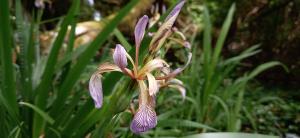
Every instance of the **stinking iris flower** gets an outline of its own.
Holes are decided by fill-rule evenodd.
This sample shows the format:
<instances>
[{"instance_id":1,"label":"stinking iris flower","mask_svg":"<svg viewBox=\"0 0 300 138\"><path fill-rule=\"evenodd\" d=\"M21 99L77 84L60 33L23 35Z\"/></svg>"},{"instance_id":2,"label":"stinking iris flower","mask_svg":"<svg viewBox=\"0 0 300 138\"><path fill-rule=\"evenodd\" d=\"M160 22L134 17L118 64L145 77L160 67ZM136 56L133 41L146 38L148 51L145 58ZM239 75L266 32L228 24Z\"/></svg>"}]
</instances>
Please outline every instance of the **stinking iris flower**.
<instances>
[{"instance_id":1,"label":"stinking iris flower","mask_svg":"<svg viewBox=\"0 0 300 138\"><path fill-rule=\"evenodd\" d=\"M145 34L145 30L147 26L149 19L146 15L140 18L136 25L134 33L135 37L136 52L135 53L135 62L132 58L126 51L122 45L118 44L114 50L113 55L114 64L110 63L104 63L100 65L95 73L91 77L89 83L89 90L90 94L94 101L96 108L101 108L103 101L102 85L101 78L103 73L107 72L116 71L121 72L130 77L138 83L139 89L139 105L130 126L131 131L135 133L141 133L149 130L153 128L157 125L157 118L155 110L155 96L161 87L168 87L178 89L181 93L184 99L185 95L185 89L182 82L174 77L184 70L190 62L192 55L189 51L188 57L188 61L183 67L172 70L167 62L162 59L157 55L159 50L167 38L171 37L171 36L174 31L172 27L183 5L184 5L184 1L180 1L174 8L166 18L164 22L160 27L153 37L150 43L149 49L150 57L154 57L147 60L146 59L146 63L143 67L139 67L139 51L141 43ZM132 70L127 68L127 58L133 66ZM190 50L189 42L180 43L189 50Z\"/></svg>"}]
</instances>

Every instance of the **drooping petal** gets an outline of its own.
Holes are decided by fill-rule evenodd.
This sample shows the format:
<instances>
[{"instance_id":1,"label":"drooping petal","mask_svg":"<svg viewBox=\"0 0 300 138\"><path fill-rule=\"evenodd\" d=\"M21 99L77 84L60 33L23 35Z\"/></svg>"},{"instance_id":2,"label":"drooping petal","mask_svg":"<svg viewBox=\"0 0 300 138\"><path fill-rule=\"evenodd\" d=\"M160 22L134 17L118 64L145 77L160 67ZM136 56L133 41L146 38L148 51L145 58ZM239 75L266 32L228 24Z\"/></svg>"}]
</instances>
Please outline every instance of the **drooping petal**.
<instances>
[{"instance_id":1,"label":"drooping petal","mask_svg":"<svg viewBox=\"0 0 300 138\"><path fill-rule=\"evenodd\" d=\"M148 87L150 96L152 96L156 94L158 92L159 88L158 83L153 75L149 73L146 73L148 80Z\"/></svg>"},{"instance_id":2,"label":"drooping petal","mask_svg":"<svg viewBox=\"0 0 300 138\"><path fill-rule=\"evenodd\" d=\"M144 106L140 106L131 123L130 128L132 132L137 134L145 132L153 128L157 125L157 118L155 110L150 106L148 105L142 105Z\"/></svg>"},{"instance_id":3,"label":"drooping petal","mask_svg":"<svg viewBox=\"0 0 300 138\"><path fill-rule=\"evenodd\" d=\"M128 75L133 78L133 74L132 71L127 68L120 69L117 65L106 62L106 63L101 64L98 68L98 73L102 74L102 73L115 71L122 72L127 75Z\"/></svg>"},{"instance_id":4,"label":"drooping petal","mask_svg":"<svg viewBox=\"0 0 300 138\"><path fill-rule=\"evenodd\" d=\"M174 78L170 80L169 79L168 84L173 85L179 85L183 86L183 82L181 80Z\"/></svg>"},{"instance_id":5,"label":"drooping petal","mask_svg":"<svg viewBox=\"0 0 300 138\"><path fill-rule=\"evenodd\" d=\"M192 58L192 54L193 53L189 52L188 57L188 59L186 63L183 68L183 71L190 63Z\"/></svg>"},{"instance_id":6,"label":"drooping petal","mask_svg":"<svg viewBox=\"0 0 300 138\"><path fill-rule=\"evenodd\" d=\"M141 77L145 76L148 71L149 73L156 69L161 68L167 66L167 67L169 66L164 60L157 58L158 59L154 59L145 64L145 65L139 72L138 76Z\"/></svg>"},{"instance_id":7,"label":"drooping petal","mask_svg":"<svg viewBox=\"0 0 300 138\"><path fill-rule=\"evenodd\" d=\"M181 95L183 99L183 101L186 97L186 89L181 85L168 85L168 87L177 89L181 94Z\"/></svg>"},{"instance_id":8,"label":"drooping petal","mask_svg":"<svg viewBox=\"0 0 300 138\"><path fill-rule=\"evenodd\" d=\"M103 95L102 88L101 75L97 72L95 73L91 76L91 77L89 81L89 92L91 96L94 101L96 109L97 108L101 108L103 101Z\"/></svg>"},{"instance_id":9,"label":"drooping petal","mask_svg":"<svg viewBox=\"0 0 300 138\"><path fill-rule=\"evenodd\" d=\"M146 27L149 19L147 15L144 15L144 16L140 18L135 27L134 36L135 34L135 41L136 47L139 47L144 36Z\"/></svg>"},{"instance_id":10,"label":"drooping petal","mask_svg":"<svg viewBox=\"0 0 300 138\"><path fill-rule=\"evenodd\" d=\"M117 65L109 63L105 62L107 63L104 63L100 65L99 65L98 69L98 73L102 74L103 73L107 72L116 71L123 72L121 70Z\"/></svg>"},{"instance_id":11,"label":"drooping petal","mask_svg":"<svg viewBox=\"0 0 300 138\"><path fill-rule=\"evenodd\" d=\"M113 54L114 63L120 68L123 69L127 66L127 59L126 55L127 53L123 46L119 44L117 44Z\"/></svg>"},{"instance_id":12,"label":"drooping petal","mask_svg":"<svg viewBox=\"0 0 300 138\"><path fill-rule=\"evenodd\" d=\"M170 36L171 32L172 32L171 29L174 24L177 17L178 16L181 9L185 2L184 0L177 4L166 18L163 24L162 25L158 30L153 37L153 38L150 43L150 51L152 52L156 52L162 45L168 36Z\"/></svg>"}]
</instances>

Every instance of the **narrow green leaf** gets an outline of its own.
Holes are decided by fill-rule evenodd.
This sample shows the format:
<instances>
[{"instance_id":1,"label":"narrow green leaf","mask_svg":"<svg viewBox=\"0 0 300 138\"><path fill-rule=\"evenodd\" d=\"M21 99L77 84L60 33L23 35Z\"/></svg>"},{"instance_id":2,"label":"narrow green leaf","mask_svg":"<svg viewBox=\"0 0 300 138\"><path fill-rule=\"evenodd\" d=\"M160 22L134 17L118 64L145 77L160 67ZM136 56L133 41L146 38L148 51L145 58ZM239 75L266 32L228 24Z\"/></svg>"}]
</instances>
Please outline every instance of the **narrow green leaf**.
<instances>
[{"instance_id":1,"label":"narrow green leaf","mask_svg":"<svg viewBox=\"0 0 300 138\"><path fill-rule=\"evenodd\" d=\"M72 5L72 6L67 15L64 19L60 27L60 29L58 35L55 40L51 49L51 51L47 60L46 66L43 74L42 79L36 90L36 94L37 94L35 101L36 105L43 111L46 107L47 100L49 89L52 83L51 84L52 79L55 69L55 65L57 62L59 51L64 41L68 28L69 24L74 20L76 11L79 8L80 2L79 0L75 0ZM40 133L43 128L44 123L42 118L36 114L35 114L34 118L33 131L34 129L33 136L34 137L39 137Z\"/></svg>"},{"instance_id":2,"label":"narrow green leaf","mask_svg":"<svg viewBox=\"0 0 300 138\"><path fill-rule=\"evenodd\" d=\"M38 114L45 120L50 124L53 124L54 123L54 119L52 118L45 112L36 106L32 104L24 102L19 102L20 105L24 105L32 109Z\"/></svg>"},{"instance_id":3,"label":"narrow green leaf","mask_svg":"<svg viewBox=\"0 0 300 138\"><path fill-rule=\"evenodd\" d=\"M208 66L210 62L211 54L211 29L212 31L211 23L210 19L209 12L206 6L205 5L204 12L204 24L205 28L204 29L203 46L204 62L204 68L205 74L208 74Z\"/></svg>"},{"instance_id":4,"label":"narrow green leaf","mask_svg":"<svg viewBox=\"0 0 300 138\"><path fill-rule=\"evenodd\" d=\"M248 79L249 80L255 77L262 72L266 70L275 66L281 65L286 71L288 71L287 67L281 63L277 61L271 61L273 62L268 62L260 65L257 67L249 74Z\"/></svg>"},{"instance_id":5,"label":"narrow green leaf","mask_svg":"<svg viewBox=\"0 0 300 138\"><path fill-rule=\"evenodd\" d=\"M2 90L0 94L5 98L8 103L8 105L17 115L19 111L17 103L16 92L16 84L13 64L12 55L12 40L11 25L10 21L9 4L9 0L1 0L0 3L0 46L1 66L1 88Z\"/></svg>"},{"instance_id":6,"label":"narrow green leaf","mask_svg":"<svg viewBox=\"0 0 300 138\"><path fill-rule=\"evenodd\" d=\"M120 43L125 47L126 51L130 51L132 47L130 43L128 43L128 42L122 33L121 31L120 33L120 30L116 28L114 31L114 34L117 38Z\"/></svg>"},{"instance_id":7,"label":"narrow green leaf","mask_svg":"<svg viewBox=\"0 0 300 138\"><path fill-rule=\"evenodd\" d=\"M224 44L224 42L227 36L228 32L230 28L234 13L235 9L235 4L233 4L230 9L225 21L222 27L221 32L218 38L215 49L213 54L212 61L213 66L215 66L217 63L220 57L220 55L222 48Z\"/></svg>"}]
</instances>

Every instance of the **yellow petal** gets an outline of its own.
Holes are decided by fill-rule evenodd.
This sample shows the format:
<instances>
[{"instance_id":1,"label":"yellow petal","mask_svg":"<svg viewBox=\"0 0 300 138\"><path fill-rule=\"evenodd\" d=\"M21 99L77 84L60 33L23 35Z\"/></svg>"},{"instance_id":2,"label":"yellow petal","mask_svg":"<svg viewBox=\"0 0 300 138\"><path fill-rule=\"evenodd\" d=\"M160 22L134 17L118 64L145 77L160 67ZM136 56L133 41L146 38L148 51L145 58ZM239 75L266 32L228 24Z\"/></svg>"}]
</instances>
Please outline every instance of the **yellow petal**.
<instances>
[{"instance_id":1,"label":"yellow petal","mask_svg":"<svg viewBox=\"0 0 300 138\"><path fill-rule=\"evenodd\" d=\"M150 96L156 95L155 94L158 92L159 88L158 83L153 75L149 73L146 73L148 80L148 87Z\"/></svg>"},{"instance_id":2,"label":"yellow petal","mask_svg":"<svg viewBox=\"0 0 300 138\"><path fill-rule=\"evenodd\" d=\"M147 87L144 81L142 80L138 80L138 83L140 91L139 105L141 106L142 105L146 105L148 102L148 98L149 96Z\"/></svg>"},{"instance_id":3,"label":"yellow petal","mask_svg":"<svg viewBox=\"0 0 300 138\"><path fill-rule=\"evenodd\" d=\"M169 66L164 60L160 59L154 59L150 61L138 72L138 76L141 77L143 77L147 74L145 73L149 73L157 69L167 66Z\"/></svg>"},{"instance_id":4,"label":"yellow petal","mask_svg":"<svg viewBox=\"0 0 300 138\"><path fill-rule=\"evenodd\" d=\"M102 74L103 73L107 72L116 71L122 72L122 71L117 65L109 63L106 62L106 63L101 64L98 68L98 73Z\"/></svg>"}]
</instances>

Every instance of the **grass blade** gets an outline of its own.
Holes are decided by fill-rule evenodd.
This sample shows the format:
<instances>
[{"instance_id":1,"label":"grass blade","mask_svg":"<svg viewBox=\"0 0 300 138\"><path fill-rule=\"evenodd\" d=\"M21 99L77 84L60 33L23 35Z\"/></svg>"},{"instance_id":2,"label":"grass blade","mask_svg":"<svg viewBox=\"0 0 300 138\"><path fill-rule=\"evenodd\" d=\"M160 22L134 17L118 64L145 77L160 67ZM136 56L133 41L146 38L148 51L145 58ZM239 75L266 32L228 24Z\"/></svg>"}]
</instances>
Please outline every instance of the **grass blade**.
<instances>
[{"instance_id":1,"label":"grass blade","mask_svg":"<svg viewBox=\"0 0 300 138\"><path fill-rule=\"evenodd\" d=\"M227 35L230 28L234 13L235 9L235 4L233 4L230 9L225 21L222 27L220 35L218 38L215 49L213 54L212 61L212 66L216 66L217 63L220 57L220 54L225 41Z\"/></svg>"},{"instance_id":2,"label":"grass blade","mask_svg":"<svg viewBox=\"0 0 300 138\"><path fill-rule=\"evenodd\" d=\"M74 20L74 14L79 7L80 2L79 0L75 0L72 6L67 15L63 21L60 27L60 30L56 39L53 44L50 54L47 60L46 66L42 77L42 80L36 90L37 95L35 101L36 99L36 105L42 110L44 110L46 106L47 101L48 93L51 83L53 74L54 74L55 69L55 65L57 62L58 55L60 48L62 45L68 29L69 24ZM43 128L43 123L44 125L43 119L39 115L35 114L34 118L33 131L33 137L39 137L40 132Z\"/></svg>"},{"instance_id":3,"label":"grass blade","mask_svg":"<svg viewBox=\"0 0 300 138\"><path fill-rule=\"evenodd\" d=\"M19 110L18 108L16 95L16 91L14 71L12 56L12 41L11 26L10 19L9 14L10 16L9 9L9 1L7 0L1 0L0 3L0 46L1 66L1 89L2 87L1 95L4 97L8 104L11 109L12 109L17 115Z\"/></svg>"},{"instance_id":4,"label":"grass blade","mask_svg":"<svg viewBox=\"0 0 300 138\"><path fill-rule=\"evenodd\" d=\"M36 106L32 104L24 102L19 102L20 105L23 105L28 107L32 109L38 114L45 120L49 123L52 124L54 123L54 119L52 118L45 112Z\"/></svg>"}]
</instances>

